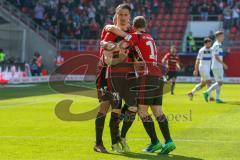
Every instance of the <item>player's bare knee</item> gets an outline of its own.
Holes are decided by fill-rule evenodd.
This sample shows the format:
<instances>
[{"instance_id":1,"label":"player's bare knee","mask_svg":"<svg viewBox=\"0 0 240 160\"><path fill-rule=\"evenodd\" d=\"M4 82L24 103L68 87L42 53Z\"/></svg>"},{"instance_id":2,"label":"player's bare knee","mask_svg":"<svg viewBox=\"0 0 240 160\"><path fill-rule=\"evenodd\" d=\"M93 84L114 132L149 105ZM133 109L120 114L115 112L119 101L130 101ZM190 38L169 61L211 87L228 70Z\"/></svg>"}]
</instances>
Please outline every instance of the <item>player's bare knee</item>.
<instances>
[{"instance_id":1,"label":"player's bare knee","mask_svg":"<svg viewBox=\"0 0 240 160\"><path fill-rule=\"evenodd\" d=\"M139 115L141 119L145 117L149 116L149 114L147 110L144 111L144 110L139 109L138 111L138 115Z\"/></svg>"},{"instance_id":2,"label":"player's bare knee","mask_svg":"<svg viewBox=\"0 0 240 160\"><path fill-rule=\"evenodd\" d=\"M164 115L166 114L161 114L160 116L156 117L156 120L159 122L165 122L163 121L167 122L168 121L166 116Z\"/></svg>"},{"instance_id":3,"label":"player's bare knee","mask_svg":"<svg viewBox=\"0 0 240 160\"><path fill-rule=\"evenodd\" d=\"M137 113L138 110L137 107L131 106L133 107L129 107L128 109L129 111Z\"/></svg>"},{"instance_id":4,"label":"player's bare knee","mask_svg":"<svg viewBox=\"0 0 240 160\"><path fill-rule=\"evenodd\" d=\"M139 114L139 116L142 121L143 122L147 122L152 121L151 115L147 112L145 113L143 113Z\"/></svg>"},{"instance_id":5,"label":"player's bare knee","mask_svg":"<svg viewBox=\"0 0 240 160\"><path fill-rule=\"evenodd\" d=\"M104 101L100 103L100 105L99 112L103 114L106 114L108 111L110 106L110 102L108 101Z\"/></svg>"},{"instance_id":6,"label":"player's bare knee","mask_svg":"<svg viewBox=\"0 0 240 160\"><path fill-rule=\"evenodd\" d=\"M112 109L112 112L118 114L122 113L121 112L121 109Z\"/></svg>"},{"instance_id":7,"label":"player's bare knee","mask_svg":"<svg viewBox=\"0 0 240 160\"><path fill-rule=\"evenodd\" d=\"M155 105L151 106L151 109L155 117L158 117L163 114L162 107L161 105Z\"/></svg>"}]
</instances>

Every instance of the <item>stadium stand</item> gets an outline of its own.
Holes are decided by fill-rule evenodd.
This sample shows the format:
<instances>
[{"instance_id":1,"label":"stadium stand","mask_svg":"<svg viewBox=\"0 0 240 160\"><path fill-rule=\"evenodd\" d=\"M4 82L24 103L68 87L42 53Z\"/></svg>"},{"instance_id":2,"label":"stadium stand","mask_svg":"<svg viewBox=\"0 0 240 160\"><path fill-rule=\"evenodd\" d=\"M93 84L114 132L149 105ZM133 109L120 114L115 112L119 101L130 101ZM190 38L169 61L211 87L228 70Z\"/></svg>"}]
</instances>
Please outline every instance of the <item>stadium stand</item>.
<instances>
[{"instance_id":1,"label":"stadium stand","mask_svg":"<svg viewBox=\"0 0 240 160\"><path fill-rule=\"evenodd\" d=\"M59 1L54 0L48 1L41 0L29 1L21 0L23 1L11 0L9 1L16 6L24 13L30 16L39 24L54 35L61 39L69 39L73 38L80 39L98 39L96 32L100 30L105 24L110 22L114 12L113 7L120 3L120 1L112 1L112 4L107 4L111 2L102 0L98 1L89 1L85 0L81 1L68 0L68 1L63 0ZM134 0L129 2L133 10L133 16L140 15L144 15L149 18L150 22L149 28L154 26L158 27L162 26L162 29L156 33L160 36L155 37L158 39L180 40L186 24L187 16L188 4L188 0L184 0L182 3L176 0L170 2L173 7L167 8L164 1L141 1L137 3L139 1ZM113 6L109 8L105 6Z\"/></svg>"},{"instance_id":2,"label":"stadium stand","mask_svg":"<svg viewBox=\"0 0 240 160\"><path fill-rule=\"evenodd\" d=\"M207 21L216 20L223 21L223 26L225 30L226 32L227 30L229 40L234 41L239 41L240 39L240 0L212 0L194 0L190 2L189 14L191 15L191 20L209 20Z\"/></svg>"}]
</instances>

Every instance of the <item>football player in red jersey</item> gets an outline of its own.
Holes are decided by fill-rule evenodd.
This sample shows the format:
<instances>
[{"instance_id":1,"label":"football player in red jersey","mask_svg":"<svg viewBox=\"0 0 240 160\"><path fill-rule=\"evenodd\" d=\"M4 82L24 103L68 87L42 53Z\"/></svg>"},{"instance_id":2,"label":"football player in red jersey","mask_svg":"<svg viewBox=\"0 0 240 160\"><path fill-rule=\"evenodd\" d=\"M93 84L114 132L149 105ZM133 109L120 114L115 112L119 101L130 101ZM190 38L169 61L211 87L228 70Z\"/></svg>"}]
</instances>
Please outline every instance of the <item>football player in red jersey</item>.
<instances>
[{"instance_id":1,"label":"football player in red jersey","mask_svg":"<svg viewBox=\"0 0 240 160\"><path fill-rule=\"evenodd\" d=\"M178 57L176 48L173 44L173 46L171 46L170 53L167 53L162 60L163 65L164 64L167 64L168 71L167 74L167 81L168 81L172 80L171 91L172 96L174 94L174 90L177 76L177 74L180 69L179 61L179 57Z\"/></svg>"},{"instance_id":2,"label":"football player in red jersey","mask_svg":"<svg viewBox=\"0 0 240 160\"><path fill-rule=\"evenodd\" d=\"M107 151L103 144L102 136L106 117L106 115L110 107L110 105L116 105L116 102L114 102L112 95L109 89L106 75L107 67L107 65L105 61L103 60L105 59L103 54L104 48L103 49L100 45L99 55L100 59L99 60L97 71L97 76L96 85L99 102L100 102L99 109L95 122L96 142L94 149L96 152L107 153ZM106 29L107 25L103 28L100 39L103 40L108 32ZM116 25L116 20L117 22L116 15L114 15L113 20L113 24ZM111 49L112 46L108 46L108 49Z\"/></svg>"},{"instance_id":3,"label":"football player in red jersey","mask_svg":"<svg viewBox=\"0 0 240 160\"><path fill-rule=\"evenodd\" d=\"M124 86L126 83L125 77L122 77L122 79L120 82L120 78L114 78L110 77L112 71L117 72L119 67L117 64L124 61L128 61L127 56L132 55L130 54L126 55L125 52L128 52L128 49L120 49L117 47L115 47L115 43L120 42L123 38L116 35L112 33L107 33L102 41L103 55L103 61L108 65L107 67L105 76L106 76L108 81L107 85L110 90L113 97L119 104L117 105L112 105L112 110L110 122L110 129L112 141L112 147L113 151L120 152L129 152L130 150L127 144L125 139L127 132L133 123L128 121L123 120L123 127L121 131L121 138L119 135L119 128L121 109L121 98L123 98L127 104L131 104L135 103L134 98L135 97L133 93L131 93L132 96L125 94L121 94L128 88ZM129 24L131 9L128 4L120 4L116 9L116 14L117 24L116 26L125 31L132 32ZM124 114L130 115L135 117L137 110L137 108L135 112L130 111L131 107L129 107ZM126 62L127 66L127 69L131 70L131 69ZM123 72L119 72L121 73L126 74ZM122 149L120 146L121 143ZM129 97L133 97L132 99ZM125 95L125 97L122 96Z\"/></svg>"},{"instance_id":4,"label":"football player in red jersey","mask_svg":"<svg viewBox=\"0 0 240 160\"><path fill-rule=\"evenodd\" d=\"M140 16L134 18L133 23L134 28L136 32L129 34L122 31L114 26L109 26L108 31L112 32L118 35L123 37L129 44L135 48L138 54L138 63L143 64L143 70L140 70L139 75L137 86L141 87L137 89L140 96L138 102L138 107L139 105L138 111L141 118L143 122L145 128L151 139L151 144L143 151L150 152L154 152L157 150L162 149L160 153L163 154L167 154L176 148L174 143L171 138L168 125L168 121L162 110L162 103L163 83L162 74L160 69L157 63L157 48L155 43L151 35L145 32L146 26L146 21L144 17ZM163 135L166 143L162 146L157 137L152 119L148 112L149 105L157 121L161 131Z\"/></svg>"}]
</instances>

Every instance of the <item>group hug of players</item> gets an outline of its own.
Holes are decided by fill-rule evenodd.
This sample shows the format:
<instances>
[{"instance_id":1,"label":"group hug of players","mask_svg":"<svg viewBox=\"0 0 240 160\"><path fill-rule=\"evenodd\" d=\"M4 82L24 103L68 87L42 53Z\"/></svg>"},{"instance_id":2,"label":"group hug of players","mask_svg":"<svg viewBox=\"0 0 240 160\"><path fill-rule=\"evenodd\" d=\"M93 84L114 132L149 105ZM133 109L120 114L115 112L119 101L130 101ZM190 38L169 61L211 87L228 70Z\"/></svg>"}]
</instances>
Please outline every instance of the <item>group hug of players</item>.
<instances>
[{"instance_id":1,"label":"group hug of players","mask_svg":"<svg viewBox=\"0 0 240 160\"><path fill-rule=\"evenodd\" d=\"M168 125L168 121L162 110L162 104L164 80L164 71L162 66L157 63L157 47L151 35L145 32L147 24L144 16L138 16L133 19L132 27L130 24L131 7L127 4L120 4L116 9L113 21L114 25L106 25L103 30L101 36L100 59L96 84L100 104L98 114L95 121L96 141L94 148L95 152L108 153L103 143L102 138L106 115L111 106L111 116L109 125L110 129L112 145L112 150L116 152L130 152L130 148L127 143L126 138L128 131L132 125L137 113L141 119L145 130L149 137L151 142L143 151L152 153L160 150L159 154L167 154L175 149L176 146L171 137ZM223 61L223 54L222 43L224 40L224 33L220 31L215 33L216 41L212 47L212 40L207 37L204 41L204 47L200 49L195 66L194 74L196 77L200 71L201 81L188 95L192 101L194 93L202 88L208 83L209 89L203 94L206 101L213 100L211 92L216 89L216 102L220 103L224 102L220 98L220 89L223 79L223 69L227 69L227 65ZM172 45L170 53L166 55L162 60L162 64L168 64L167 80L172 79L171 94L174 94L174 88L178 70L180 69L178 56L176 54L176 48ZM156 133L153 120L151 116L148 112L149 107L150 107L164 138L164 143L161 144ZM212 69L216 82L212 85L210 73ZM119 125L122 120L122 128L120 129Z\"/></svg>"},{"instance_id":2,"label":"group hug of players","mask_svg":"<svg viewBox=\"0 0 240 160\"><path fill-rule=\"evenodd\" d=\"M101 46L100 53L101 57L99 63L98 74L96 83L100 105L99 106L99 111L95 121L96 135L96 142L94 149L96 152L109 153L104 146L102 139L104 126L106 115L110 107L112 108L110 122L109 124L112 144L112 150L116 152L130 152L130 148L127 143L126 138L129 129L132 125L137 113L141 119L146 132L149 137L151 142L143 151L152 153L160 150L159 154L167 154L175 149L176 147L171 137L168 125L168 121L162 110L162 101L163 87L164 83L162 70L157 61L157 47L151 35L145 32L147 24L145 18L142 16L138 16L133 19L133 25L129 25L131 12L131 7L127 4L121 4L116 8L116 12L113 20L114 24L105 26L101 35ZM151 116L148 112L149 107L150 107L164 138L164 144L160 143L154 127L154 122ZM122 120L122 128L120 129L119 124ZM171 73L171 77L175 77L175 73ZM171 56L166 57L168 60Z\"/></svg>"}]
</instances>

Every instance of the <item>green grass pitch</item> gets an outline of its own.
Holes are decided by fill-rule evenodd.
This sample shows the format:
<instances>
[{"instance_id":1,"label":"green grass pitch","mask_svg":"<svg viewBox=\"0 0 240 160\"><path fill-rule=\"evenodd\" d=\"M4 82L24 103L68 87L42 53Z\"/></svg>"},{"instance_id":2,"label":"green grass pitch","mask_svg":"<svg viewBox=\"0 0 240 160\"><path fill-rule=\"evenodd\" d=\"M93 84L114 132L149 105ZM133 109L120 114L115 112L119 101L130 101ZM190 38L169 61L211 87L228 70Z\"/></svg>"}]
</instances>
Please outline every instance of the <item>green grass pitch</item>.
<instances>
[{"instance_id":1,"label":"green grass pitch","mask_svg":"<svg viewBox=\"0 0 240 160\"><path fill-rule=\"evenodd\" d=\"M240 85L224 85L222 89L222 99L227 102L224 104L206 103L202 96L203 90L197 93L193 101L189 101L186 93L194 87L194 84L177 84L174 97L169 94L164 95L164 110L169 119L171 134L178 148L167 156L157 156L156 153L152 154L141 153L141 150L150 142L139 119L135 121L127 137L132 153L126 154L115 154L117 153L106 154L94 153L93 148L95 139L94 120L84 121L63 121L57 118L54 111L57 103L62 100L67 99L71 99L74 101L71 108L71 112L76 113L81 113L97 107L98 103L98 99L83 96L58 94L54 92L45 84L33 87L21 88L0 88L0 160L84 160L121 160L138 159L142 160L149 159L198 160L202 159L217 160L236 160L240 159L240 152L239 148L240 144ZM108 125L109 119L108 114L104 132L104 144L110 152L110 133ZM155 122L158 136L162 142L163 139Z\"/></svg>"}]
</instances>

